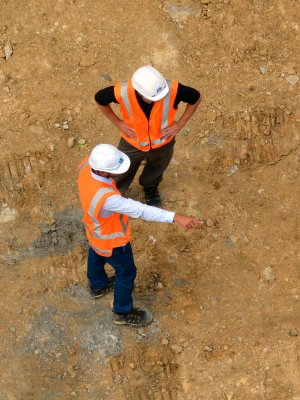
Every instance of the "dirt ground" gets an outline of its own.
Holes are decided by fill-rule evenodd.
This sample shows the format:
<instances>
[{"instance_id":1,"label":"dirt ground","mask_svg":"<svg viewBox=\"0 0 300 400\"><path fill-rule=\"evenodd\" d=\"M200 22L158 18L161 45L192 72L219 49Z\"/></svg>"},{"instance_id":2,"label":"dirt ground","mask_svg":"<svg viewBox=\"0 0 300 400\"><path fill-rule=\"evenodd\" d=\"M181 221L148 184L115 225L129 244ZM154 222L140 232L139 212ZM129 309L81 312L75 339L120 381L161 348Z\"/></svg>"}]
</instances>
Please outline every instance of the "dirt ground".
<instances>
[{"instance_id":1,"label":"dirt ground","mask_svg":"<svg viewBox=\"0 0 300 400\"><path fill-rule=\"evenodd\" d=\"M75 398L88 399L179 400L183 399L230 400L245 399L300 400L299 305L300 297L299 276L300 254L299 238L300 166L300 52L300 13L298 0L215 0L99 1L94 0L22 1L2 0L0 19L0 127L1 149L0 180L0 243L1 367L0 400L29 399L46 400ZM118 144L119 132L100 112L94 101L94 95L99 89L126 79L141 65L152 65L166 77L196 88L203 94L203 100L196 113L177 137L174 157L161 185L164 208L204 219L205 225L188 232L175 225L132 220L132 241L138 273L134 295L136 303L151 310L154 316L154 324L142 329L113 326L109 304L112 294L96 302L88 295L86 273L87 245L82 225L75 170L79 162L99 143ZM133 199L145 201L136 178L128 193ZM185 108L180 105L179 116Z\"/></svg>"}]
</instances>

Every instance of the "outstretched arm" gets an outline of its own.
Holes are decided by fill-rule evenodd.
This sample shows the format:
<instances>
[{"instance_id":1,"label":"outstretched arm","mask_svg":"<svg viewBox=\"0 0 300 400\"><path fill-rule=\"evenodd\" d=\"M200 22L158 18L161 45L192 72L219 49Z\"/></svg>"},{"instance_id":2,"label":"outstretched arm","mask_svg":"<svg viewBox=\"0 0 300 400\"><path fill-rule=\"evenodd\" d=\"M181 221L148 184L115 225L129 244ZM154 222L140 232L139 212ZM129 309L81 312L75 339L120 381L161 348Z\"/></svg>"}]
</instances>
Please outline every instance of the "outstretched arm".
<instances>
[{"instance_id":1,"label":"outstretched arm","mask_svg":"<svg viewBox=\"0 0 300 400\"><path fill-rule=\"evenodd\" d=\"M197 220L193 218L176 213L175 214L173 221L178 223L187 230L194 228L197 224L203 224L203 221Z\"/></svg>"}]
</instances>

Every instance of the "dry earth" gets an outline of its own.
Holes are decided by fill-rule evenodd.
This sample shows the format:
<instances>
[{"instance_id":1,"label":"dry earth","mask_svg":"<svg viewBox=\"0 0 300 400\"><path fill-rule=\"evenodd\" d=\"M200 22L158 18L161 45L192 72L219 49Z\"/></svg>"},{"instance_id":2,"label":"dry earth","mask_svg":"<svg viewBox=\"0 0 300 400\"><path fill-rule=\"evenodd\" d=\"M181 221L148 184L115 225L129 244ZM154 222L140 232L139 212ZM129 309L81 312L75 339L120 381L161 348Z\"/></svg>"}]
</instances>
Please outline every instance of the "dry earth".
<instances>
[{"instance_id":1,"label":"dry earth","mask_svg":"<svg viewBox=\"0 0 300 400\"><path fill-rule=\"evenodd\" d=\"M1 399L136 399L164 400L197 399L300 400L299 335L299 274L300 256L299 235L300 125L299 40L300 14L298 0L268 0L261 2L251 0L171 1L98 1L94 0L22 1L2 0L0 19L1 191L0 195L1 267L0 301L1 307ZM136 302L151 309L156 320L146 329L119 328L112 324L109 306L110 297L95 302L90 299L85 275L87 250L77 192L75 169L78 163L100 142L118 143L118 131L101 114L92 97L99 89L128 78L140 65L153 65L167 77L199 89L204 98L196 113L178 136L174 158L161 185L164 207L204 219L206 225L186 233L179 226L132 220L133 244L138 271L135 293ZM128 193L131 198L144 200L136 180Z\"/></svg>"}]
</instances>

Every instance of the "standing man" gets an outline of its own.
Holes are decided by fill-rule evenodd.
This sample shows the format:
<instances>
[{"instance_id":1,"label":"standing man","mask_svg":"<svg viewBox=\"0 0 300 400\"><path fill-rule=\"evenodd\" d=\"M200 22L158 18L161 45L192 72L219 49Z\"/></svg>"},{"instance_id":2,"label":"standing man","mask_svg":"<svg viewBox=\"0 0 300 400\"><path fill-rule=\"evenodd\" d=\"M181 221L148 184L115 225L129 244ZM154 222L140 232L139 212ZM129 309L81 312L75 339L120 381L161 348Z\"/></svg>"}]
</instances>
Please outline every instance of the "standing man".
<instances>
[{"instance_id":1,"label":"standing man","mask_svg":"<svg viewBox=\"0 0 300 400\"><path fill-rule=\"evenodd\" d=\"M172 158L176 135L186 124L196 110L201 100L200 94L197 90L173 81L166 80L157 70L150 66L143 66L134 73L131 79L106 88L96 93L95 99L101 111L120 131L121 139L117 148L129 156L131 163L129 170L116 179L116 186L123 195L130 185L142 161L146 157L146 163L138 182L143 186L147 205L160 206L161 202L158 186L161 181L164 173ZM178 121L174 120L180 101L187 103L186 109ZM119 103L122 120L118 117L112 109L109 103Z\"/></svg>"},{"instance_id":2,"label":"standing man","mask_svg":"<svg viewBox=\"0 0 300 400\"><path fill-rule=\"evenodd\" d=\"M128 216L136 218L140 217L145 220L167 222L176 222L188 230L204 222L172 212L149 206L133 200L124 198L118 190L113 179L126 172L130 166L130 160L127 155L121 152L113 146L108 144L100 144L93 149L89 157L85 158L79 165L77 169L80 199L84 213L83 220L90 246L88 258L87 276L90 283L90 293L94 299L98 299L115 288L114 294L113 317L114 323L121 325L142 326L150 323L152 319L147 312L133 307L132 293L134 286L134 280L136 276L136 268L130 243L130 231ZM115 270L115 277L108 278L104 268L107 261Z\"/></svg>"}]
</instances>

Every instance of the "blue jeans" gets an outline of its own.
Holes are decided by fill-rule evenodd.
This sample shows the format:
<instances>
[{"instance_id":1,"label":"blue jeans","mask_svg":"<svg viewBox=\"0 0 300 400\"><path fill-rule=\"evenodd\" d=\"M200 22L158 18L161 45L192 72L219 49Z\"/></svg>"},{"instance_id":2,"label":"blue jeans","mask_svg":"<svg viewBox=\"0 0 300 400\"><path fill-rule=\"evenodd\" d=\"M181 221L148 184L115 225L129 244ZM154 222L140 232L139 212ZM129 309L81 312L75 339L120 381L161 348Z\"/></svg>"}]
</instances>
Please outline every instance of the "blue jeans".
<instances>
[{"instance_id":1,"label":"blue jeans","mask_svg":"<svg viewBox=\"0 0 300 400\"><path fill-rule=\"evenodd\" d=\"M136 275L136 267L134 262L132 249L129 241L124 247L114 248L111 257L105 257L98 254L91 248L89 249L87 275L88 279L92 288L95 289L105 288L108 283L108 277L104 267L106 263L109 263L115 270L116 275L114 293L114 311L118 313L127 313L131 311L133 304L132 293L134 286L134 282Z\"/></svg>"}]
</instances>

